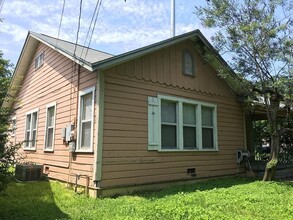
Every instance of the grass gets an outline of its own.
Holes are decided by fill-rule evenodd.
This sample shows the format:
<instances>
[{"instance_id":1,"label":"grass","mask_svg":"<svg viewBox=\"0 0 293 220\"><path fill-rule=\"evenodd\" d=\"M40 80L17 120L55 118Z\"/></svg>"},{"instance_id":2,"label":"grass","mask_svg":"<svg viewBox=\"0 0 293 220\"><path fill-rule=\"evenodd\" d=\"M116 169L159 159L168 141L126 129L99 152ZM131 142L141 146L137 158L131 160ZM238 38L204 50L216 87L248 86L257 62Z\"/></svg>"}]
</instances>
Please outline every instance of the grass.
<instances>
[{"instance_id":1,"label":"grass","mask_svg":"<svg viewBox=\"0 0 293 220\"><path fill-rule=\"evenodd\" d=\"M147 192L114 198L105 198L101 199L87 198L83 195L78 195L57 182L48 181L28 183L11 183L5 193L0 194L0 219L100 219L185 219L276 219L293 219L293 186L291 183L254 181L250 179L238 178L225 178L223 179L211 180L190 185L174 187L160 191L154 192Z\"/></svg>"}]
</instances>

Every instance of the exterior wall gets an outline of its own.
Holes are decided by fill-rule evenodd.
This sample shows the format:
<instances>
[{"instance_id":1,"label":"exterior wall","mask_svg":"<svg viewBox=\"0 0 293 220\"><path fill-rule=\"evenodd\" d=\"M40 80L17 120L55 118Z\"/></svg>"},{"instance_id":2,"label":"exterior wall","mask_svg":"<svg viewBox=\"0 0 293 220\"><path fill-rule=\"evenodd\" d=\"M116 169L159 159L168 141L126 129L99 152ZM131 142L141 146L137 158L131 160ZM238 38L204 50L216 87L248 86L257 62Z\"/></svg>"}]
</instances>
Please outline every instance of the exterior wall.
<instances>
[{"instance_id":1,"label":"exterior wall","mask_svg":"<svg viewBox=\"0 0 293 220\"><path fill-rule=\"evenodd\" d=\"M241 105L236 102L236 97L231 93L230 89L223 80L218 77L216 73L193 49L191 41L186 41L179 44L163 49L128 62L108 69L104 71L105 77L104 131L103 142L103 159L101 188L108 188L171 181L195 179L186 173L188 168L196 168L196 178L202 178L235 174L237 170L236 157L236 149L244 149L244 125ZM220 151L212 152L168 152L148 151L148 96L156 97L158 94L174 96L212 103L217 105L218 144ZM182 74L182 51L186 48L190 49L195 60L196 72L194 77L187 76Z\"/></svg>"},{"instance_id":2,"label":"exterior wall","mask_svg":"<svg viewBox=\"0 0 293 220\"><path fill-rule=\"evenodd\" d=\"M90 72L83 68L80 68L80 77L78 77L78 66L72 61L55 51L45 45L40 43L35 54L35 58L40 52L44 51L44 64L39 68L35 70L34 61L33 59L24 78L22 86L18 95L18 101L14 107L19 108L16 113L17 126L15 138L18 143L25 139L25 127L26 113L34 109L38 108L37 138L37 149L33 151L21 149L21 153L25 157L25 161L29 161L37 163L44 164L44 169L48 176L54 178L64 181L75 182L75 174L88 175L91 179L93 173L94 153L69 153L69 147L62 140L61 130L77 118L77 109L78 91L91 87L96 85L96 74ZM44 152L44 144L46 113L46 105L56 101L56 107L54 152ZM80 184L85 184L85 178L83 177L77 182Z\"/></svg>"}]
</instances>

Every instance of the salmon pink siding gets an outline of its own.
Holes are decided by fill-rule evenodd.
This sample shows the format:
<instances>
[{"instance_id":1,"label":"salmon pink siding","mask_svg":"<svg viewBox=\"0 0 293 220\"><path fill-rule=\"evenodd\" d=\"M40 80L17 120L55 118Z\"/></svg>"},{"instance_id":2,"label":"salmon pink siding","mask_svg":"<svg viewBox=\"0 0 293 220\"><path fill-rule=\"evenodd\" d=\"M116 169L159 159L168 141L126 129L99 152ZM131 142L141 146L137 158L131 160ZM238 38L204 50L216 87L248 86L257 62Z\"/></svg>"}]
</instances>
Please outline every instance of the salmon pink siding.
<instances>
[{"instance_id":1,"label":"salmon pink siding","mask_svg":"<svg viewBox=\"0 0 293 220\"><path fill-rule=\"evenodd\" d=\"M25 160L43 164L48 176L65 181L75 182L75 174L88 175L91 179L93 175L94 153L76 153L71 156L68 145L63 143L61 131L67 125L76 120L77 114L77 108L78 92L88 88L96 86L96 74L80 67L80 77L78 77L78 65L74 62L44 44L39 43L34 57L29 67L25 76L17 98L16 108L21 107L16 111L17 127L15 138L17 142L25 140L25 129L26 113L34 109L38 109L37 136L37 143L36 150L21 150L22 155L25 156ZM54 140L53 147L53 152L44 152L46 116L46 106L51 103L56 103L55 111L56 111ZM40 53L44 53L44 63L36 70L34 60ZM79 181L80 185L86 183L83 176ZM95 146L95 137L96 131L94 131L93 146Z\"/></svg>"},{"instance_id":2,"label":"salmon pink siding","mask_svg":"<svg viewBox=\"0 0 293 220\"><path fill-rule=\"evenodd\" d=\"M216 72L210 66L195 50L191 41L186 41L110 68L104 71L105 77L104 129L103 144L103 160L101 188L108 188L142 184L195 179L186 173L188 168L196 168L196 178L203 178L235 174L237 170L236 157L236 149L244 149L244 132L242 108L223 79L219 78ZM165 95L210 103L217 105L217 123L218 151L161 152L148 150L148 97L157 97L157 95ZM186 49L190 50L194 58L195 64L195 78L182 74L182 52Z\"/></svg>"}]
</instances>

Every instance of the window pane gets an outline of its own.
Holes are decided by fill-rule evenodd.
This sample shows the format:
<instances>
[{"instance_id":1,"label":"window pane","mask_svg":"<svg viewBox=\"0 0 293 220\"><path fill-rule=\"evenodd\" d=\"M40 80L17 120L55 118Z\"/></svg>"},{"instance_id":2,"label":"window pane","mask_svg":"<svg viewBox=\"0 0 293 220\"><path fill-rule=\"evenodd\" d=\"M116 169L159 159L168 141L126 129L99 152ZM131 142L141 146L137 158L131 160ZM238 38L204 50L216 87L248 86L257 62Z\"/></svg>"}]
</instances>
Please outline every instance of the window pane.
<instances>
[{"instance_id":1,"label":"window pane","mask_svg":"<svg viewBox=\"0 0 293 220\"><path fill-rule=\"evenodd\" d=\"M162 150L163 149L176 149L177 147L177 137L176 139L177 134L176 130L176 126L170 125L162 125L161 130Z\"/></svg>"},{"instance_id":2,"label":"window pane","mask_svg":"<svg viewBox=\"0 0 293 220\"><path fill-rule=\"evenodd\" d=\"M25 147L29 147L30 139L30 131L27 131L26 133L26 137L25 141L27 141L25 143Z\"/></svg>"},{"instance_id":3,"label":"window pane","mask_svg":"<svg viewBox=\"0 0 293 220\"><path fill-rule=\"evenodd\" d=\"M27 114L26 121L26 130L30 130L31 120L31 114L29 114L28 116Z\"/></svg>"},{"instance_id":4,"label":"window pane","mask_svg":"<svg viewBox=\"0 0 293 220\"><path fill-rule=\"evenodd\" d=\"M54 125L54 121L55 107L53 106L49 108L48 109L48 113L47 111L48 116L47 121L48 119L47 126L48 127L50 127Z\"/></svg>"},{"instance_id":5,"label":"window pane","mask_svg":"<svg viewBox=\"0 0 293 220\"><path fill-rule=\"evenodd\" d=\"M183 137L184 145L184 149L195 149L196 147L196 128L194 127L188 127L184 126L183 129Z\"/></svg>"},{"instance_id":6,"label":"window pane","mask_svg":"<svg viewBox=\"0 0 293 220\"><path fill-rule=\"evenodd\" d=\"M207 107L202 107L202 125L205 126L213 126L213 108Z\"/></svg>"},{"instance_id":7,"label":"window pane","mask_svg":"<svg viewBox=\"0 0 293 220\"><path fill-rule=\"evenodd\" d=\"M92 92L83 96L82 97L82 120L91 120L92 114Z\"/></svg>"},{"instance_id":8,"label":"window pane","mask_svg":"<svg viewBox=\"0 0 293 220\"><path fill-rule=\"evenodd\" d=\"M84 122L82 123L81 140L81 148L90 148L91 146L90 147L91 135L91 122Z\"/></svg>"},{"instance_id":9,"label":"window pane","mask_svg":"<svg viewBox=\"0 0 293 220\"><path fill-rule=\"evenodd\" d=\"M34 112L33 114L33 118L32 121L33 119L32 124L32 129L36 129L37 121L37 112Z\"/></svg>"},{"instance_id":10,"label":"window pane","mask_svg":"<svg viewBox=\"0 0 293 220\"><path fill-rule=\"evenodd\" d=\"M48 149L52 149L53 145L53 128L49 128L47 132L46 149L47 148Z\"/></svg>"},{"instance_id":11,"label":"window pane","mask_svg":"<svg viewBox=\"0 0 293 220\"><path fill-rule=\"evenodd\" d=\"M211 128L202 128L202 139L203 149L212 149L214 148L213 133L213 129Z\"/></svg>"},{"instance_id":12,"label":"window pane","mask_svg":"<svg viewBox=\"0 0 293 220\"><path fill-rule=\"evenodd\" d=\"M31 142L32 140L32 145L30 145L34 148L36 145L36 130L33 130L32 134L32 138Z\"/></svg>"},{"instance_id":13,"label":"window pane","mask_svg":"<svg viewBox=\"0 0 293 220\"><path fill-rule=\"evenodd\" d=\"M195 107L194 105L186 104L184 104L183 107L183 123L186 124L194 125L196 124L196 120Z\"/></svg>"},{"instance_id":14,"label":"window pane","mask_svg":"<svg viewBox=\"0 0 293 220\"><path fill-rule=\"evenodd\" d=\"M172 123L176 123L176 103L174 102L162 101L161 106L161 121L164 122Z\"/></svg>"}]
</instances>

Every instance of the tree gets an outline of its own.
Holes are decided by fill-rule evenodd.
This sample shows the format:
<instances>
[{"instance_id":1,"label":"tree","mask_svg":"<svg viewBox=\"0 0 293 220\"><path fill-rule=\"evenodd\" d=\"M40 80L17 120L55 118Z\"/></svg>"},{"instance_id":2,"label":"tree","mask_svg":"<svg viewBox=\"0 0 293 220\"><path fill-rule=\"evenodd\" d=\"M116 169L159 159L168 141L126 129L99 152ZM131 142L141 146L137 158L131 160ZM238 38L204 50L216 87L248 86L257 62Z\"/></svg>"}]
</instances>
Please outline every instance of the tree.
<instances>
[{"instance_id":1,"label":"tree","mask_svg":"<svg viewBox=\"0 0 293 220\"><path fill-rule=\"evenodd\" d=\"M265 105L271 141L271 147L270 158L267 164L265 174L262 180L270 180L274 178L276 165L278 161L280 135L283 131L278 121L278 113L281 103L287 105L289 110L292 105L292 101L288 99L288 88L292 88L293 82L292 76L293 74L293 23L292 17L293 11L293 3L289 0L208 0L206 6L196 7L196 12L205 27L216 29L216 33L212 39L216 49L223 53L229 53L230 65L241 77L249 81L250 93L246 95L249 97L262 97L263 103Z\"/></svg>"},{"instance_id":2,"label":"tree","mask_svg":"<svg viewBox=\"0 0 293 220\"><path fill-rule=\"evenodd\" d=\"M7 97L7 93L10 83L12 74L12 70L13 66L9 61L3 58L3 54L0 50L0 108L0 191L4 190L10 178L11 174L9 171L9 167L16 162L15 158L15 154L20 145L21 144L12 144L8 143L9 119L13 111L9 108L3 107L4 99L10 97Z\"/></svg>"}]
</instances>

